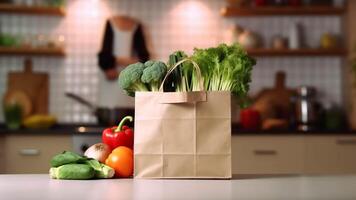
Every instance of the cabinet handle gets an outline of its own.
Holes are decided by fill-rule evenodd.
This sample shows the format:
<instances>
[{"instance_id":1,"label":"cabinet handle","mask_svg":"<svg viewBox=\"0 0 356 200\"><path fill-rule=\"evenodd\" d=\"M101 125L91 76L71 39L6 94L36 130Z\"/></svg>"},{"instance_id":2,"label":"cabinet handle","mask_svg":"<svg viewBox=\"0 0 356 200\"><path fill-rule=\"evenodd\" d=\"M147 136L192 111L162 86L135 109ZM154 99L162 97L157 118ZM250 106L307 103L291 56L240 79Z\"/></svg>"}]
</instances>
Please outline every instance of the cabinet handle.
<instances>
[{"instance_id":1,"label":"cabinet handle","mask_svg":"<svg viewBox=\"0 0 356 200\"><path fill-rule=\"evenodd\" d=\"M277 151L273 150L255 150L253 151L255 155L277 155Z\"/></svg>"},{"instance_id":2,"label":"cabinet handle","mask_svg":"<svg viewBox=\"0 0 356 200\"><path fill-rule=\"evenodd\" d=\"M336 143L339 145L356 145L356 139L337 139Z\"/></svg>"},{"instance_id":3,"label":"cabinet handle","mask_svg":"<svg viewBox=\"0 0 356 200\"><path fill-rule=\"evenodd\" d=\"M19 151L20 155L27 156L36 156L40 154L40 150L36 149L22 149Z\"/></svg>"}]
</instances>

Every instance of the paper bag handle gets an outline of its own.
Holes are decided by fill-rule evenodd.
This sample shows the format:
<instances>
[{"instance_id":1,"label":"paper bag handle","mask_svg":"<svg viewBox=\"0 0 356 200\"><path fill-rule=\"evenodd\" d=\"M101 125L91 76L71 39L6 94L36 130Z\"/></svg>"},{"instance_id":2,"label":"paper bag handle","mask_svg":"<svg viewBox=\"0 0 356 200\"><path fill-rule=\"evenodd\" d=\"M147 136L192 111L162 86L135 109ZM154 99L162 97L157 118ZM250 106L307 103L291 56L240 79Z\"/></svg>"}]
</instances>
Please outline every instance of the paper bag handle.
<instances>
[{"instance_id":1,"label":"paper bag handle","mask_svg":"<svg viewBox=\"0 0 356 200\"><path fill-rule=\"evenodd\" d=\"M160 86L159 91L159 92L163 92L163 87L165 82L168 77L174 70L175 69L181 64L188 61L192 63L196 71L197 77L199 83L200 91L204 91L204 89L202 77L200 68L197 63L192 60L188 58L182 60L177 63L170 69L169 70L165 76Z\"/></svg>"},{"instance_id":2,"label":"paper bag handle","mask_svg":"<svg viewBox=\"0 0 356 200\"><path fill-rule=\"evenodd\" d=\"M161 93L159 100L159 103L164 104L171 104L186 103L190 103L203 102L207 101L207 95L205 91L193 91L191 92L173 92Z\"/></svg>"}]
</instances>

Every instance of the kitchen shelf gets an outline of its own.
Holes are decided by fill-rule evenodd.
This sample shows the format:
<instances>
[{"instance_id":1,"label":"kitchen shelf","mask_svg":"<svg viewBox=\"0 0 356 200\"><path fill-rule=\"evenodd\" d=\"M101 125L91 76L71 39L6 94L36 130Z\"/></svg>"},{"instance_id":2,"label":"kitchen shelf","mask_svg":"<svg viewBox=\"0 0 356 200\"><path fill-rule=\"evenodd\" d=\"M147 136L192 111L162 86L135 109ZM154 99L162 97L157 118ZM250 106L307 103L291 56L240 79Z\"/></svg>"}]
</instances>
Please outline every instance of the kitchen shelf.
<instances>
[{"instance_id":1,"label":"kitchen shelf","mask_svg":"<svg viewBox=\"0 0 356 200\"><path fill-rule=\"evenodd\" d=\"M278 7L274 6L262 6L260 7L226 7L221 10L221 14L226 17L243 16L250 16L283 15L340 15L344 13L346 8L342 7L322 6L282 6Z\"/></svg>"},{"instance_id":2,"label":"kitchen shelf","mask_svg":"<svg viewBox=\"0 0 356 200\"><path fill-rule=\"evenodd\" d=\"M64 49L60 48L43 48L45 47L39 48L34 48L16 47L0 47L0 55L34 55L53 56L65 56L65 52Z\"/></svg>"},{"instance_id":3,"label":"kitchen shelf","mask_svg":"<svg viewBox=\"0 0 356 200\"><path fill-rule=\"evenodd\" d=\"M255 56L345 56L347 52L346 49L339 48L337 49L266 49L262 48L260 49L249 49L247 50L250 55Z\"/></svg>"},{"instance_id":4,"label":"kitchen shelf","mask_svg":"<svg viewBox=\"0 0 356 200\"><path fill-rule=\"evenodd\" d=\"M9 13L24 14L43 15L62 16L66 15L65 14L65 10L64 8L56 7L45 7L33 6L17 5L2 3L0 3L0 13L3 12Z\"/></svg>"}]
</instances>

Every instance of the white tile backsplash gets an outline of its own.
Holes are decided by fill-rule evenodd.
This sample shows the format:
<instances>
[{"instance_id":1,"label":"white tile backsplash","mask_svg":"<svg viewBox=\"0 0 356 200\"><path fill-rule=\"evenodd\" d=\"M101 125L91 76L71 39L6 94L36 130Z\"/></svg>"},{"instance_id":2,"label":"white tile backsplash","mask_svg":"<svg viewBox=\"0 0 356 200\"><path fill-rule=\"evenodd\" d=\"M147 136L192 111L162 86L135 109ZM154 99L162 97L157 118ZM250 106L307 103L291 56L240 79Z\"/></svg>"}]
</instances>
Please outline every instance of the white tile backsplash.
<instances>
[{"instance_id":1,"label":"white tile backsplash","mask_svg":"<svg viewBox=\"0 0 356 200\"><path fill-rule=\"evenodd\" d=\"M303 17L297 16L224 18L219 15L220 9L226 3L222 0L109 0L101 1L75 0L67 0L67 13L65 17L35 16L0 13L1 31L8 33L25 35L45 34L58 35L63 34L66 39L66 57L62 58L40 57L33 57L35 71L47 71L50 75L50 112L58 116L60 122L74 123L79 122L95 122L95 118L90 113L88 109L64 97L64 91L70 91L85 97L95 103L97 99L98 68L96 55L100 48L105 20L112 15L126 15L133 16L142 22L150 51L153 58L166 61L171 52L179 49L189 52L195 47L209 47L222 42L224 29L225 30L235 23L259 33L267 43L276 34L287 36L290 24L297 22L303 25L306 37L306 43L312 47L316 47L319 43L320 34L327 32L341 34L342 20L336 16L323 16ZM279 70L284 70L287 74L287 86L294 87L304 84L312 85L318 88L325 101L342 102L341 58L335 57L257 57L258 63L253 72L253 81L251 85L251 94L254 94L264 87L272 87L274 73ZM4 94L6 87L6 76L9 71L17 71L22 70L23 56L6 56L0 55L0 95ZM1 122L4 116L0 115Z\"/></svg>"}]
</instances>

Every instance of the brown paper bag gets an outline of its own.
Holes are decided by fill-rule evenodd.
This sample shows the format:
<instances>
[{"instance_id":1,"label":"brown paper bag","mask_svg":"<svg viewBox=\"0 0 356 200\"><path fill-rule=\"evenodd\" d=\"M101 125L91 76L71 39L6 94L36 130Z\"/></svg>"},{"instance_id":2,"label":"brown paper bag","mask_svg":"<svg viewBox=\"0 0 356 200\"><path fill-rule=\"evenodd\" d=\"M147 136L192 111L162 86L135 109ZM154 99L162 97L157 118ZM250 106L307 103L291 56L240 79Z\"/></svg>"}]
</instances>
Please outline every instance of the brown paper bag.
<instances>
[{"instance_id":1,"label":"brown paper bag","mask_svg":"<svg viewBox=\"0 0 356 200\"><path fill-rule=\"evenodd\" d=\"M135 129L134 152L134 178L231 178L231 109L230 105L231 97L230 92L220 91L195 91L193 92L136 92L135 101ZM198 74L200 79L200 70L196 69Z\"/></svg>"}]
</instances>

